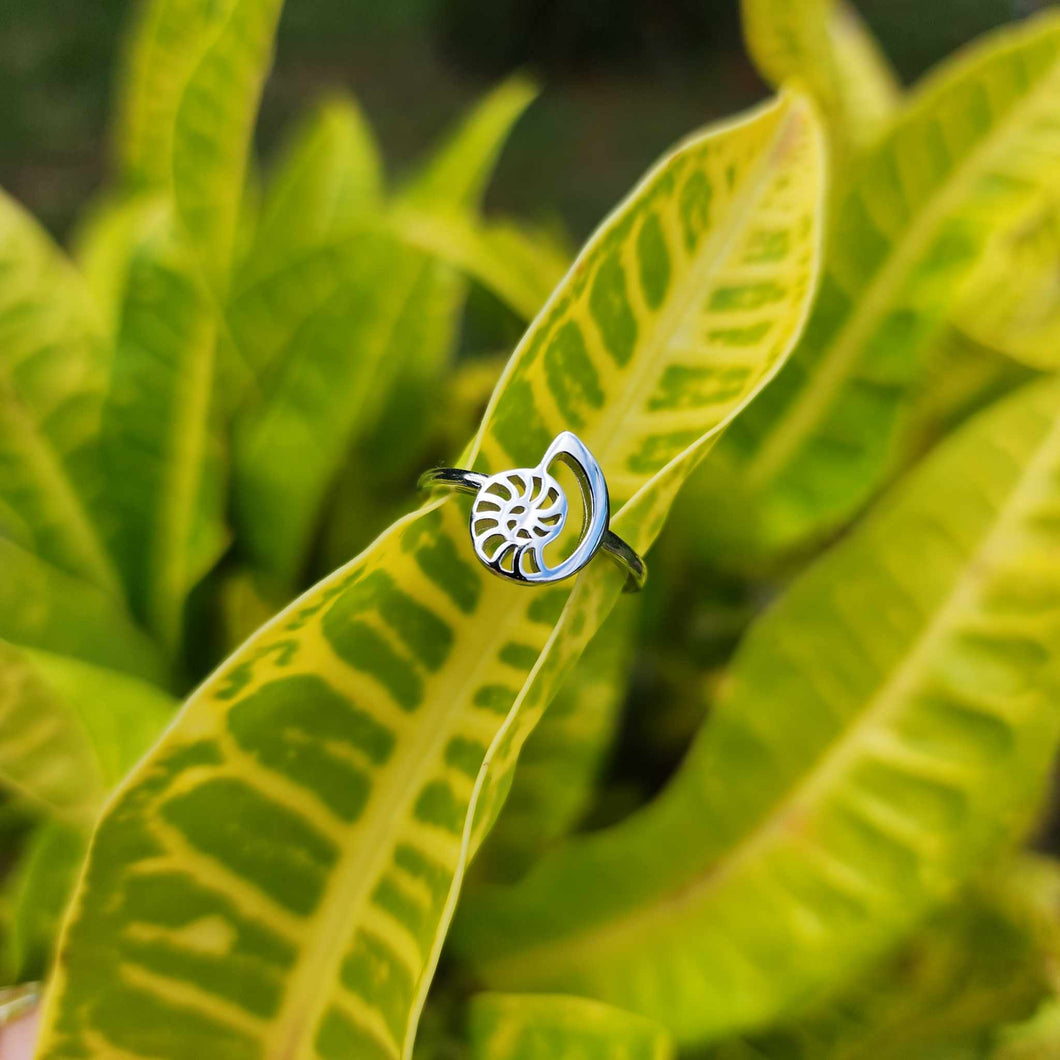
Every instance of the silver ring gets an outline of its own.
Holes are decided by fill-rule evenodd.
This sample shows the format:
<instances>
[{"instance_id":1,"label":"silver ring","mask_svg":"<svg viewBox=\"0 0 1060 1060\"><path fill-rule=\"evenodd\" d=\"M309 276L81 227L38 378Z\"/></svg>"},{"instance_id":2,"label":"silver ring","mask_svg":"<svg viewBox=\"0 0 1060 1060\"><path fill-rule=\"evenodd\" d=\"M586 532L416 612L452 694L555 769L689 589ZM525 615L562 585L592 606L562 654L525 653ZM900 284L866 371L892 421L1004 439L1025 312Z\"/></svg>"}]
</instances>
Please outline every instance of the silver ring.
<instances>
[{"instance_id":1,"label":"silver ring","mask_svg":"<svg viewBox=\"0 0 1060 1060\"><path fill-rule=\"evenodd\" d=\"M554 439L537 467L507 470L490 476L458 468L438 468L427 471L419 479L419 488L445 488L475 496L469 522L472 545L479 560L497 575L521 584L548 584L576 575L601 549L621 565L627 576L625 591L640 591L646 579L646 565L637 553L609 529L610 505L606 482L598 464L580 438L566 430ZM544 558L544 549L559 537L567 521L568 501L564 491L548 469L557 461L571 469L582 491L583 525L579 542L568 557L552 567Z\"/></svg>"}]
</instances>

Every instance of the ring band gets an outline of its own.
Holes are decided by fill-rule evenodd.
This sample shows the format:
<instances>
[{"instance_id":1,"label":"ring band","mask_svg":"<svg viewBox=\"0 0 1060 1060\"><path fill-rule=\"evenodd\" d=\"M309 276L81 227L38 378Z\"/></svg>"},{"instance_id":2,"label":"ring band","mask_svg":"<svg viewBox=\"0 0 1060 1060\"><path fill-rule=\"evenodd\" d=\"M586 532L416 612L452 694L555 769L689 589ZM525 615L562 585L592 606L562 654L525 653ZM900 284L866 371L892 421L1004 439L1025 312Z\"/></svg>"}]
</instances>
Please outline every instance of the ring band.
<instances>
[{"instance_id":1,"label":"ring band","mask_svg":"<svg viewBox=\"0 0 1060 1060\"><path fill-rule=\"evenodd\" d=\"M598 464L584 444L572 432L564 431L555 438L536 468L520 468L489 475L458 468L435 468L424 473L418 481L419 488L444 488L474 496L469 525L474 550L481 562L497 575L521 584L544 584L560 581L577 573L602 549L626 571L625 592L641 590L647 577L643 560L631 547L609 529L610 506L606 482ZM557 460L572 470L581 488L584 519L580 540L569 557L553 566L544 559L544 548L558 538L566 523L569 502L561 486L548 470Z\"/></svg>"}]
</instances>

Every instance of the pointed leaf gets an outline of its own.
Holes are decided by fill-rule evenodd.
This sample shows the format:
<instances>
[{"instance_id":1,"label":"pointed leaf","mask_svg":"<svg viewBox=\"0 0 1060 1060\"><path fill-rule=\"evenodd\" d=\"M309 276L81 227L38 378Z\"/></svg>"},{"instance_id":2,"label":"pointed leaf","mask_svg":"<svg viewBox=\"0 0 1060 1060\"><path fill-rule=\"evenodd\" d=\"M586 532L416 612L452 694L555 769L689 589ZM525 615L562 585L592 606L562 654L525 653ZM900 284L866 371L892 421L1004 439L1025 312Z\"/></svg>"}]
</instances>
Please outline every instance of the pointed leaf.
<instances>
[{"instance_id":1,"label":"pointed leaf","mask_svg":"<svg viewBox=\"0 0 1060 1060\"><path fill-rule=\"evenodd\" d=\"M913 384L921 378L924 349L952 311L975 266L990 249L992 236L1004 230L1060 172L1060 17L1045 15L992 35L944 67L917 93L883 141L856 167L851 188L837 207L821 294L801 344L774 388L721 447L731 483L743 492L733 509L744 515L737 530L754 549L769 552L803 543L841 525L873 495L894 465Z\"/></svg>"},{"instance_id":2,"label":"pointed leaf","mask_svg":"<svg viewBox=\"0 0 1060 1060\"><path fill-rule=\"evenodd\" d=\"M269 180L254 241L246 267L256 272L288 262L296 253L319 244L350 228L358 219L381 209L383 188L382 164L371 130L352 97L338 96L324 100L297 129L291 142L285 146Z\"/></svg>"},{"instance_id":3,"label":"pointed leaf","mask_svg":"<svg viewBox=\"0 0 1060 1060\"><path fill-rule=\"evenodd\" d=\"M626 823L581 839L547 857L513 890L477 895L462 923L462 943L488 984L501 989L578 991L659 1019L683 1041L709 1039L769 1022L802 999L835 989L850 973L881 955L1011 839L1040 799L1060 730L1055 704L1060 680L1060 388L1051 383L1024 390L978 418L936 452L874 517L807 572L753 629L739 651L724 694L674 781L657 801Z\"/></svg>"},{"instance_id":4,"label":"pointed leaf","mask_svg":"<svg viewBox=\"0 0 1060 1060\"><path fill-rule=\"evenodd\" d=\"M501 150L514 124L537 95L537 88L524 77L514 76L501 83L484 98L455 132L448 137L402 192L400 198L403 205L428 209L475 209L484 192Z\"/></svg>"},{"instance_id":5,"label":"pointed leaf","mask_svg":"<svg viewBox=\"0 0 1060 1060\"><path fill-rule=\"evenodd\" d=\"M470 1015L470 1055L473 1060L671 1060L674 1054L673 1042L664 1028L642 1017L583 998L558 995L526 995L480 994L472 1000Z\"/></svg>"},{"instance_id":6,"label":"pointed leaf","mask_svg":"<svg viewBox=\"0 0 1060 1060\"><path fill-rule=\"evenodd\" d=\"M88 295L71 267L43 231L11 200L0 193L0 492L0 534L14 539L45 561L117 594L121 590L117 575L94 518L99 501L99 476L95 443L109 362L101 327L91 311Z\"/></svg>"},{"instance_id":7,"label":"pointed leaf","mask_svg":"<svg viewBox=\"0 0 1060 1060\"><path fill-rule=\"evenodd\" d=\"M283 0L223 0L224 17L212 35L204 35L201 55L186 84L176 111L173 139L172 187L180 219L199 258L202 270L220 292L225 290L232 261L251 143L261 91L272 60L273 39Z\"/></svg>"},{"instance_id":8,"label":"pointed leaf","mask_svg":"<svg viewBox=\"0 0 1060 1060\"><path fill-rule=\"evenodd\" d=\"M600 558L570 587L531 591L489 575L471 559L464 508L446 497L400 520L357 558L315 587L257 633L194 694L166 736L122 785L98 826L48 1003L40 1056L149 1056L204 1051L215 1057L407 1057L468 857L496 815L520 747L544 706L614 602L624 581L619 567ZM690 140L661 162L596 235L514 356L468 459L480 468L540 459L539 441L576 422L623 499L640 489L638 498L615 514L614 525L641 550L649 546L681 481L717 434L764 385L793 344L815 286L823 145L808 103L792 96ZM788 253L765 270L751 262L764 226L785 231ZM749 314L739 292L769 281L779 293Z\"/></svg>"},{"instance_id":9,"label":"pointed leaf","mask_svg":"<svg viewBox=\"0 0 1060 1060\"><path fill-rule=\"evenodd\" d=\"M763 77L776 86L796 79L809 87L829 122L838 144L861 151L877 139L898 106L899 88L897 77L854 7L845 0L742 0L741 10L748 49Z\"/></svg>"},{"instance_id":10,"label":"pointed leaf","mask_svg":"<svg viewBox=\"0 0 1060 1060\"><path fill-rule=\"evenodd\" d=\"M112 384L104 414L103 445L109 500L117 516L112 532L113 552L118 557L135 612L172 650L181 642L183 605L188 592L220 555L226 545L224 473L215 383L217 368L218 312L186 245L174 229L171 213L162 205L142 230L130 256L116 344Z\"/></svg>"}]
</instances>

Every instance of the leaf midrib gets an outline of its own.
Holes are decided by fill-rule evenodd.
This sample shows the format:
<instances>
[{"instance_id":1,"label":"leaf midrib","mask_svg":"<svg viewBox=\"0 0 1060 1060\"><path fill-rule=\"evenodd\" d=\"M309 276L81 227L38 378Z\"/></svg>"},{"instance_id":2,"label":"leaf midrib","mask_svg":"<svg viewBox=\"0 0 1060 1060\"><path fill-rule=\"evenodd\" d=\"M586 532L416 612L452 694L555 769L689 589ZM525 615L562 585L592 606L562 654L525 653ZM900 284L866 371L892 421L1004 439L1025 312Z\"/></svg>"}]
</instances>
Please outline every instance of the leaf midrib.
<instances>
[{"instance_id":1,"label":"leaf midrib","mask_svg":"<svg viewBox=\"0 0 1060 1060\"><path fill-rule=\"evenodd\" d=\"M439 717L436 725L429 716L430 704L421 706L413 736L402 757L396 757L390 763L378 798L367 812L372 821L361 819L356 843L346 851L334 871L321 906L323 915L294 973L266 1055L274 1060L286 1060L301 1055L300 1048L316 1030L356 925L392 853L394 824L407 818L409 806L418 793L425 766L434 762L453 730L453 721L465 709L481 672L493 665L495 654L491 646L506 643L509 628L518 625L525 617L523 609L513 605L509 593L496 591L489 611L477 610L470 621L477 630L491 630L490 645L465 634L465 652L473 656L472 665L464 668L452 654L445 664L452 676L439 684L431 693ZM397 523L391 530L392 535L453 499L443 499Z\"/></svg>"},{"instance_id":2,"label":"leaf midrib","mask_svg":"<svg viewBox=\"0 0 1060 1060\"><path fill-rule=\"evenodd\" d=\"M24 406L8 380L2 380L3 400L17 434L22 439L34 470L34 480L52 500L50 508L62 516L62 524L68 532L67 540L74 545L84 564L83 568L72 573L83 574L122 603L125 598L117 570L82 501L53 446L40 430L37 423Z\"/></svg>"},{"instance_id":3,"label":"leaf midrib","mask_svg":"<svg viewBox=\"0 0 1060 1060\"><path fill-rule=\"evenodd\" d=\"M792 820L809 818L814 805L832 789L829 782L840 775L880 726L903 706L903 694L916 682L938 642L949 634L955 618L966 612L967 605L993 573L993 558L1006 553L1006 540L1051 468L1060 450L1060 419L1045 437L1007 496L978 549L968 559L949 594L883 687L874 695L857 722L818 761L771 814L741 840L725 858L691 880L635 910L620 915L596 928L535 946L486 963L493 970L511 968L524 976L526 971L570 961L572 952L591 950L597 959L602 952L628 945L660 923L664 924L689 906L701 903L787 831Z\"/></svg>"},{"instance_id":4,"label":"leaf midrib","mask_svg":"<svg viewBox=\"0 0 1060 1060\"><path fill-rule=\"evenodd\" d=\"M862 348L863 342L891 307L890 294L902 286L902 278L935 237L942 219L949 215L953 205L986 168L986 159L1001 152L1005 143L1020 135L1025 112L1034 110L1058 78L1055 60L1049 72L1043 76L1040 83L1012 106L996 127L966 158L965 162L940 189L926 209L908 221L905 227L906 238L858 297L858 309L851 314L823 359L815 365L811 383L804 384L798 397L777 421L745 469L748 482L758 488L780 473L806 437L812 434L819 410L833 400Z\"/></svg>"}]
</instances>

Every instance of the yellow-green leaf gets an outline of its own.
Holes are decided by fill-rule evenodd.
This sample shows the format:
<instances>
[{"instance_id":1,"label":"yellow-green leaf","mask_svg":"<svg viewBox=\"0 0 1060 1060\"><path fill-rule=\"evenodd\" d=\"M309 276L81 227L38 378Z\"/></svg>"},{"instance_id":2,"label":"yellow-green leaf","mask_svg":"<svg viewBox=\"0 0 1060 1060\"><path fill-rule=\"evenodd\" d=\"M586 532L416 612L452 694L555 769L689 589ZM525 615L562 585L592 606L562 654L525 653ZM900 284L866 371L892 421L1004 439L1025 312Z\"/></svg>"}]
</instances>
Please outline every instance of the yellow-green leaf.
<instances>
[{"instance_id":1,"label":"yellow-green leaf","mask_svg":"<svg viewBox=\"0 0 1060 1060\"><path fill-rule=\"evenodd\" d=\"M201 278L192 253L176 229L171 211L161 202L150 218L144 217L134 248L130 248L123 302L115 342L113 374L102 425L102 442L108 489L108 503L114 514L111 538L135 612L172 650L181 642L184 598L216 560L226 546L224 466L215 383L217 368L219 316L211 294Z\"/></svg>"},{"instance_id":2,"label":"yellow-green leaf","mask_svg":"<svg viewBox=\"0 0 1060 1060\"><path fill-rule=\"evenodd\" d=\"M223 17L201 37L201 52L185 86L176 110L172 150L172 188L180 219L205 274L221 292L227 289L253 132L260 95L272 59L273 39L283 0L222 0ZM216 0L201 0L216 10Z\"/></svg>"},{"instance_id":3,"label":"yellow-green leaf","mask_svg":"<svg viewBox=\"0 0 1060 1060\"><path fill-rule=\"evenodd\" d=\"M38 826L20 853L18 865L4 884L10 903L10 932L4 940L4 960L14 981L40 980L46 972L57 938L60 921L72 891L87 847L86 838L82 832L65 822L49 820Z\"/></svg>"},{"instance_id":4,"label":"yellow-green leaf","mask_svg":"<svg viewBox=\"0 0 1060 1060\"><path fill-rule=\"evenodd\" d=\"M1031 367L1051 371L1060 368L1060 199L1046 194L1013 229L999 238L973 280L954 317L955 324L981 344L1000 351Z\"/></svg>"},{"instance_id":5,"label":"yellow-green leaf","mask_svg":"<svg viewBox=\"0 0 1060 1060\"><path fill-rule=\"evenodd\" d=\"M1025 1023L999 1031L996 1047L987 1053L989 1060L1052 1060L1060 1049L1060 1002L1054 998L1043 1003L1038 1012Z\"/></svg>"},{"instance_id":6,"label":"yellow-green leaf","mask_svg":"<svg viewBox=\"0 0 1060 1060\"><path fill-rule=\"evenodd\" d=\"M912 99L881 143L855 167L850 188L837 205L819 298L801 344L768 396L726 438L719 452L729 469L728 484L743 493L732 507L743 516L737 529L751 551L769 552L803 543L839 526L869 500L891 469L899 447L912 387L921 377L924 348L951 313L975 268L992 246L991 237L1007 228L1039 193L1060 177L1060 20L1052 13L994 34L944 66Z\"/></svg>"},{"instance_id":7,"label":"yellow-green leaf","mask_svg":"<svg viewBox=\"0 0 1060 1060\"><path fill-rule=\"evenodd\" d=\"M398 426L386 440L389 460L418 443L431 396L452 347L466 285L458 274L434 255L412 245L393 224L368 221L350 235L348 219L335 215L333 229L321 229L320 239L289 259L264 254L261 264L250 260L228 310L235 340L260 381L235 427L235 526L251 565L277 585L282 598L304 571L309 544L321 519L328 490L355 443L367 437L386 418ZM519 79L503 83L484 100L403 197L407 209L467 210L475 203L509 129L534 93Z\"/></svg>"},{"instance_id":8,"label":"yellow-green leaf","mask_svg":"<svg viewBox=\"0 0 1060 1060\"><path fill-rule=\"evenodd\" d=\"M965 1047L970 1056L984 1056L982 1046L999 1025L1025 1020L1048 994L1058 952L1055 909L1060 883L1056 865L1029 859L1014 859L934 917L910 941L837 996L792 1014L779 1026L745 1039L727 1041L700 1054L697 1060L791 1060L792 1056L821 1060L893 1060L895 1056L957 1057Z\"/></svg>"},{"instance_id":9,"label":"yellow-green leaf","mask_svg":"<svg viewBox=\"0 0 1060 1060\"><path fill-rule=\"evenodd\" d=\"M570 830L589 806L618 729L633 661L633 644L638 614L635 597L620 601L559 690L520 753L518 767L502 812L475 866L476 878L514 879L523 874L536 856Z\"/></svg>"},{"instance_id":10,"label":"yellow-green leaf","mask_svg":"<svg viewBox=\"0 0 1060 1060\"><path fill-rule=\"evenodd\" d=\"M0 786L52 815L82 826L92 823L105 795L139 757L172 714L174 703L168 695L139 680L70 658L15 647L0 640L0 733Z\"/></svg>"},{"instance_id":11,"label":"yellow-green leaf","mask_svg":"<svg viewBox=\"0 0 1060 1060\"><path fill-rule=\"evenodd\" d=\"M879 137L899 103L898 79L853 5L845 0L742 0L741 9L747 47L761 74L776 86L792 80L804 83L815 96L840 146L863 150Z\"/></svg>"},{"instance_id":12,"label":"yellow-green leaf","mask_svg":"<svg viewBox=\"0 0 1060 1060\"><path fill-rule=\"evenodd\" d=\"M98 825L44 1016L40 1056L144 1056L202 1051L213 1057L406 1057L469 855L497 814L518 751L542 709L620 593L623 573L602 557L574 583L534 592L492 576L473 562L462 501L446 497L408 516L260 630L194 694L164 738L122 785ZM813 109L800 97L788 97L690 140L662 161L598 232L517 350L467 459L482 469L539 460L541 443L566 426L578 428L616 489L614 526L642 550L650 545L682 480L711 441L767 382L797 337L815 284L822 185L822 144ZM755 258L766 233L784 232L787 251L764 266Z\"/></svg>"},{"instance_id":13,"label":"yellow-green leaf","mask_svg":"<svg viewBox=\"0 0 1060 1060\"><path fill-rule=\"evenodd\" d=\"M584 998L559 995L511 995L486 993L478 995L471 1002L469 1019L470 1055L473 1060L670 1060L674 1055L673 1042L666 1029L642 1017Z\"/></svg>"},{"instance_id":14,"label":"yellow-green leaf","mask_svg":"<svg viewBox=\"0 0 1060 1060\"><path fill-rule=\"evenodd\" d=\"M44 561L120 595L120 582L95 520L99 501L97 434L109 363L101 325L92 312L89 296L72 268L44 232L12 200L0 193L0 394L0 535L14 540Z\"/></svg>"},{"instance_id":15,"label":"yellow-green leaf","mask_svg":"<svg viewBox=\"0 0 1060 1060\"><path fill-rule=\"evenodd\" d=\"M494 88L475 108L459 128L445 140L400 192L399 200L403 205L425 209L474 210L478 205L510 130L537 94L536 86L523 76L513 76Z\"/></svg>"},{"instance_id":16,"label":"yellow-green leaf","mask_svg":"<svg viewBox=\"0 0 1060 1060\"><path fill-rule=\"evenodd\" d=\"M771 1022L801 1000L837 988L850 973L881 955L1022 830L1042 793L1060 730L1055 704L1060 685L1060 388L1049 382L1026 389L976 418L935 453L862 527L806 572L751 631L738 653L725 690L676 778L656 801L625 824L579 839L545 858L514 889L477 893L462 922L462 944L491 988L516 990L563 990L587 994L661 1020L683 1041L710 1039Z\"/></svg>"},{"instance_id":17,"label":"yellow-green leaf","mask_svg":"<svg viewBox=\"0 0 1060 1060\"><path fill-rule=\"evenodd\" d=\"M291 142L284 147L267 184L261 214L244 268L260 274L268 268L290 263L294 255L337 237L366 215L383 209L383 178L382 165L372 133L354 100L344 95L325 99L296 130Z\"/></svg>"},{"instance_id":18,"label":"yellow-green leaf","mask_svg":"<svg viewBox=\"0 0 1060 1060\"><path fill-rule=\"evenodd\" d=\"M0 638L21 645L72 656L106 667L165 683L166 671L157 649L147 636L133 621L124 604L110 593L41 559L15 542L0 534Z\"/></svg>"}]
</instances>

